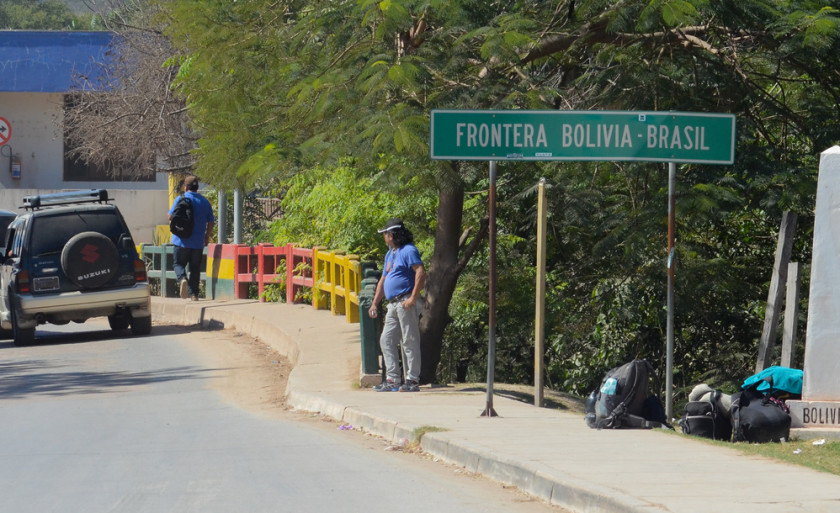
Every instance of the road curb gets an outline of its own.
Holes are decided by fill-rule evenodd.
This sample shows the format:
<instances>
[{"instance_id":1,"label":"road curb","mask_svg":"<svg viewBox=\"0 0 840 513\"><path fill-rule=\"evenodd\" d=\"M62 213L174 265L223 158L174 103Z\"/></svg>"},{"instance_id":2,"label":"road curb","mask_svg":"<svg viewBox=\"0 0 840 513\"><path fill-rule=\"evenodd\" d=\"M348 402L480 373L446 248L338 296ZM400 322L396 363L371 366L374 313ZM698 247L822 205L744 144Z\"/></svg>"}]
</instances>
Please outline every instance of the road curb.
<instances>
[{"instance_id":1,"label":"road curb","mask_svg":"<svg viewBox=\"0 0 840 513\"><path fill-rule=\"evenodd\" d=\"M414 442L420 433L419 447L433 457L509 486L515 486L524 492L543 501L573 510L591 513L654 513L667 511L662 506L627 495L615 489L567 476L559 476L538 465L495 454L493 448L453 439L456 433L445 431L434 431L419 433L423 426L382 417L331 397L328 390L303 390L302 386L323 374L325 363L316 361L314 355L307 355L306 349L316 341L308 340L305 345L297 337L262 317L244 312L250 305L240 303L220 304L196 303L153 298L152 309L154 318L168 322L190 325L214 326L240 331L269 345L289 358L293 366L287 385L286 402L294 409L316 413L352 425L355 429L381 437L395 444L402 445L403 439Z\"/></svg>"},{"instance_id":2,"label":"road curb","mask_svg":"<svg viewBox=\"0 0 840 513\"><path fill-rule=\"evenodd\" d=\"M515 486L527 494L552 504L577 511L612 513L651 513L665 510L655 505L591 483L583 483L568 477L560 478L532 465L511 459L502 458L486 448L472 447L468 444L453 442L445 432L425 433L420 445L425 452L448 463L458 465L470 472L477 473L504 484Z\"/></svg>"}]
</instances>

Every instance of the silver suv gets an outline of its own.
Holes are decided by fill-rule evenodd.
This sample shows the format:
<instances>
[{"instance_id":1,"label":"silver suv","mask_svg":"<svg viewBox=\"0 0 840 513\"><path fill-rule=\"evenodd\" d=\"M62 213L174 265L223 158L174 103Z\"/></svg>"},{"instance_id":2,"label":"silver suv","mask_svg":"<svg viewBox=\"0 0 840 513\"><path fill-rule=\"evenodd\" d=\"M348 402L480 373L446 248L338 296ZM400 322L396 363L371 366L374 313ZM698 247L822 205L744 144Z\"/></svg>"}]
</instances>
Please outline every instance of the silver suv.
<instances>
[{"instance_id":1,"label":"silver suv","mask_svg":"<svg viewBox=\"0 0 840 513\"><path fill-rule=\"evenodd\" d=\"M150 334L152 323L150 297L145 265L138 255L129 230L117 207L111 204L105 189L24 197L24 213L16 217L8 227L4 254L0 255L0 329L7 338L11 336L16 346L34 342L36 326L44 323L65 324L71 321L81 323L92 317L107 316L112 330L130 329L136 335Z\"/></svg>"}]
</instances>

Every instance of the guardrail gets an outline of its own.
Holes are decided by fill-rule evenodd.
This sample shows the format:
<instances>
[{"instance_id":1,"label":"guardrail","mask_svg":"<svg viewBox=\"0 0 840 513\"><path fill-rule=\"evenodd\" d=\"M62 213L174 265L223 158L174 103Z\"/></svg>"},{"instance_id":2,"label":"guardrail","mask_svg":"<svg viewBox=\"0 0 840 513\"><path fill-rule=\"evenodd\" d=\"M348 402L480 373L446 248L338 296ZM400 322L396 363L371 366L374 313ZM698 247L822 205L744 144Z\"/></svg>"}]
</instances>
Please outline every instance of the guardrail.
<instances>
[{"instance_id":1,"label":"guardrail","mask_svg":"<svg viewBox=\"0 0 840 513\"><path fill-rule=\"evenodd\" d=\"M330 311L334 314L344 314L349 322L359 322L359 299L358 294L361 288L361 264L357 255L346 255L341 251L330 251L322 247L316 247L312 249L313 254L312 259L313 278L315 282L315 289L313 293L313 307L320 309L327 308L326 299L329 298Z\"/></svg>"},{"instance_id":2,"label":"guardrail","mask_svg":"<svg viewBox=\"0 0 840 513\"><path fill-rule=\"evenodd\" d=\"M159 281L160 286L157 290L159 295L163 297L178 297L179 295L174 269L174 257L175 245L171 244L158 245L148 244L141 244L139 252L141 258L146 262L147 272L147 276L150 281L155 280ZM207 248L205 248L202 260L202 269L206 269L207 253ZM202 271L200 275L200 281L205 283L206 288L207 278L206 273Z\"/></svg>"},{"instance_id":3,"label":"guardrail","mask_svg":"<svg viewBox=\"0 0 840 513\"><path fill-rule=\"evenodd\" d=\"M329 309L334 315L344 315L349 323L359 323L359 293L361 289L362 266L357 255L346 255L341 251L327 249L323 247L299 248L291 244L280 246L261 244L254 246L230 244L210 244L205 250L205 260L202 265L201 279L205 286L206 297L214 299L248 299L251 285L256 283L259 301L266 301L266 286L273 284L286 285L285 298L287 303L294 303L309 290L312 294L312 306L317 309ZM170 244L158 246L143 243L140 256L147 262L147 274L151 280L160 280L160 295L166 297L177 297L173 267L175 246Z\"/></svg>"},{"instance_id":4,"label":"guardrail","mask_svg":"<svg viewBox=\"0 0 840 513\"><path fill-rule=\"evenodd\" d=\"M274 246L270 244L261 243L256 246L238 245L233 245L235 262L234 283L235 297L239 299L247 299L249 284L256 283L258 287L258 296L261 302L266 302L265 286L269 284L286 284L286 302L293 304L302 288L313 288L315 281L312 275L312 249L296 248L291 244L284 246Z\"/></svg>"}]
</instances>

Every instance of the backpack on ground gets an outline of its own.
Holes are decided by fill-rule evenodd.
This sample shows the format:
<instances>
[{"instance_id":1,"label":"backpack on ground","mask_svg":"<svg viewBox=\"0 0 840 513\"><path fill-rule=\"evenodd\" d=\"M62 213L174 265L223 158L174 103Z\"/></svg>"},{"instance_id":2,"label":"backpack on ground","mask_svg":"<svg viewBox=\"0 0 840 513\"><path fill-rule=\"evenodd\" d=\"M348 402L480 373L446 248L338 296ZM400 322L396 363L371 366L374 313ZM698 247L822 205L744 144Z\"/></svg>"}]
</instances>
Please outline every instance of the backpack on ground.
<instances>
[{"instance_id":1,"label":"backpack on ground","mask_svg":"<svg viewBox=\"0 0 840 513\"><path fill-rule=\"evenodd\" d=\"M170 230L172 234L182 238L189 238L193 232L194 226L194 213L192 200L183 195L178 199L170 219Z\"/></svg>"},{"instance_id":2,"label":"backpack on ground","mask_svg":"<svg viewBox=\"0 0 840 513\"><path fill-rule=\"evenodd\" d=\"M772 378L765 380L757 381L742 391L732 395L731 419L733 432L733 441L737 442L742 441L758 443L773 442L778 442L789 439L791 421L791 417L784 404L773 396L773 387ZM769 392L765 394L758 389L766 381L769 385Z\"/></svg>"},{"instance_id":3,"label":"backpack on ground","mask_svg":"<svg viewBox=\"0 0 840 513\"><path fill-rule=\"evenodd\" d=\"M607 372L599 388L590 394L586 408L586 421L590 428L601 429L671 427L667 424L661 403L657 397L649 393L649 382L651 378L656 379L654 369L647 360L637 359Z\"/></svg>"},{"instance_id":4,"label":"backpack on ground","mask_svg":"<svg viewBox=\"0 0 840 513\"><path fill-rule=\"evenodd\" d=\"M730 441L732 429L730 420L720 406L721 391L717 390L704 395L704 400L689 401L685 407L685 412L679 423L682 433L717 440L723 440Z\"/></svg>"}]
</instances>

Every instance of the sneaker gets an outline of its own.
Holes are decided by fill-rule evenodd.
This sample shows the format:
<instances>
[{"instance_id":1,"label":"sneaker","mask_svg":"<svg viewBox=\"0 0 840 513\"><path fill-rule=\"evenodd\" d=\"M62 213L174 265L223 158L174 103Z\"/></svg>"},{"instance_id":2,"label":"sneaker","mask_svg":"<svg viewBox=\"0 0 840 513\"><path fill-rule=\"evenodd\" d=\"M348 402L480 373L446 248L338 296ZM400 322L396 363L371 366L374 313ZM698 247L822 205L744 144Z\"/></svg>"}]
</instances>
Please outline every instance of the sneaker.
<instances>
[{"instance_id":1,"label":"sneaker","mask_svg":"<svg viewBox=\"0 0 840 513\"><path fill-rule=\"evenodd\" d=\"M407 380L405 384L402 385L399 389L400 392L419 392L419 383L414 380Z\"/></svg>"},{"instance_id":2,"label":"sneaker","mask_svg":"<svg viewBox=\"0 0 840 513\"><path fill-rule=\"evenodd\" d=\"M400 390L400 384L391 380L387 380L373 387L373 390L377 392L392 392Z\"/></svg>"},{"instance_id":3,"label":"sneaker","mask_svg":"<svg viewBox=\"0 0 840 513\"><path fill-rule=\"evenodd\" d=\"M187 299L189 295L189 288L188 281L185 279L181 279L179 286L179 290L180 298L183 299Z\"/></svg>"},{"instance_id":4,"label":"sneaker","mask_svg":"<svg viewBox=\"0 0 840 513\"><path fill-rule=\"evenodd\" d=\"M197 295L192 295L191 298L192 301L199 301L199 296Z\"/></svg>"}]
</instances>

